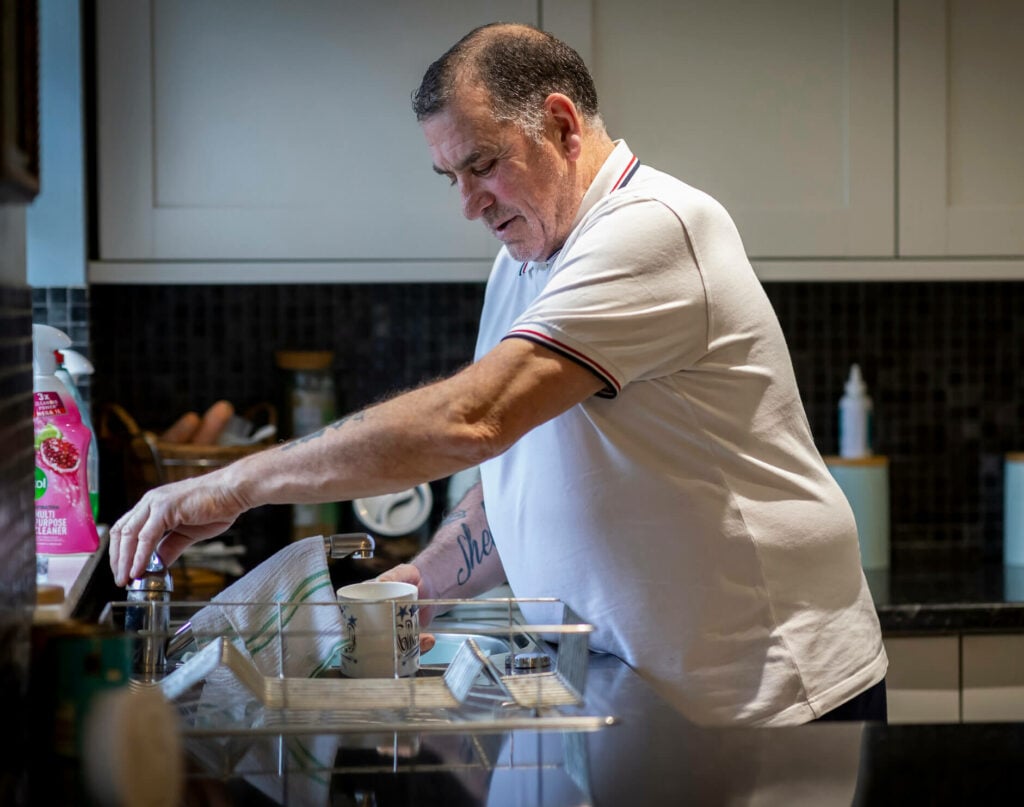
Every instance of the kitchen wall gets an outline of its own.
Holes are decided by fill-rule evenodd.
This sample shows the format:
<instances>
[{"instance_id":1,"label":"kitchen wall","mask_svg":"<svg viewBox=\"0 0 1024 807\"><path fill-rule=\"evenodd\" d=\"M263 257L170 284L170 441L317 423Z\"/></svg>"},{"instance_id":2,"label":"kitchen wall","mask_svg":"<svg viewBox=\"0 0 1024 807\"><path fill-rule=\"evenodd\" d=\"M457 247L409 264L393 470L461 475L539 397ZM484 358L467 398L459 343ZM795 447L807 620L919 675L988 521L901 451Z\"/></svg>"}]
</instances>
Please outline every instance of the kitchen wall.
<instances>
[{"instance_id":1,"label":"kitchen wall","mask_svg":"<svg viewBox=\"0 0 1024 807\"><path fill-rule=\"evenodd\" d=\"M876 404L876 451L890 458L893 563L917 561L923 553L956 550L998 559L1001 553L1003 453L1024 448L1024 320L1015 314L1024 308L1024 284L1011 282L793 283L765 284L787 336L803 398L819 449L826 455L837 450L836 406L851 362L860 362ZM483 288L479 283L232 286L95 286L91 288L91 329L97 374L93 385L94 402L115 401L125 406L145 427L163 428L184 410L201 409L224 396L242 407L263 400L279 400L281 384L274 367L274 351L279 348L334 349L336 381L342 410L356 409L390 392L452 371L471 358Z\"/></svg>"},{"instance_id":2,"label":"kitchen wall","mask_svg":"<svg viewBox=\"0 0 1024 807\"><path fill-rule=\"evenodd\" d=\"M5 449L0 459L0 631L0 711L4 716L4 729L0 743L0 803L13 803L24 784L25 751L25 699L28 671L30 606L35 600L33 512L32 495L33 467L30 291L25 284L25 214L22 205L0 205L0 443Z\"/></svg>"}]
</instances>

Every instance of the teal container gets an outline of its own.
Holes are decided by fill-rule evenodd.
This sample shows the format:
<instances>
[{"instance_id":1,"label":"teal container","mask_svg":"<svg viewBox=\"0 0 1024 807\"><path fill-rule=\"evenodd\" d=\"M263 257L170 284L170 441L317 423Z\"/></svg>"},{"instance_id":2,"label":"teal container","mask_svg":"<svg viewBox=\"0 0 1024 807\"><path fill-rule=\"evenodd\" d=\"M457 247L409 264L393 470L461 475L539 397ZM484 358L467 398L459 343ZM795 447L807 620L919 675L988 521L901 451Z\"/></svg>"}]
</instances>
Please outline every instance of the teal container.
<instances>
[{"instance_id":1,"label":"teal container","mask_svg":"<svg viewBox=\"0 0 1024 807\"><path fill-rule=\"evenodd\" d=\"M1024 566L1024 453L1017 452L1006 454L1004 469L1004 564L1010 566Z\"/></svg>"},{"instance_id":2,"label":"teal container","mask_svg":"<svg viewBox=\"0 0 1024 807\"><path fill-rule=\"evenodd\" d=\"M889 462L884 456L870 456L865 458L848 459L836 457L826 457L826 464L848 500L856 521L863 569L887 569L890 564Z\"/></svg>"}]
</instances>

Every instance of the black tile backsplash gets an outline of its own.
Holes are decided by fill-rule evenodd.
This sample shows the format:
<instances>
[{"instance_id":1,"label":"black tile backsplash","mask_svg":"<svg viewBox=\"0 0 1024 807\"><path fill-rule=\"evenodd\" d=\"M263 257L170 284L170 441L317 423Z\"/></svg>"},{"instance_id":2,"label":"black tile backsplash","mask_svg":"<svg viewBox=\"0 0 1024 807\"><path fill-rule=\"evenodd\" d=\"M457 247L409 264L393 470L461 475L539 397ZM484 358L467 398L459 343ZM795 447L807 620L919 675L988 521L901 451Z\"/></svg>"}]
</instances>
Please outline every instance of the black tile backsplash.
<instances>
[{"instance_id":1,"label":"black tile backsplash","mask_svg":"<svg viewBox=\"0 0 1024 807\"><path fill-rule=\"evenodd\" d=\"M90 346L89 319L89 289L85 287L36 287L31 290L32 322L50 325L59 329L69 336L72 342L71 348L92 362ZM91 379L86 375L77 385L79 391L86 402L91 400Z\"/></svg>"},{"instance_id":2,"label":"black tile backsplash","mask_svg":"<svg viewBox=\"0 0 1024 807\"><path fill-rule=\"evenodd\" d=\"M851 362L860 363L875 403L875 451L890 458L893 549L956 548L998 559L1001 552L1003 453L1024 448L1024 317L1024 282L796 283L765 284L787 336L806 409L819 448L825 455L837 451L837 405ZM355 409L389 393L453 371L471 358L484 286L474 283L439 284L191 286L95 286L90 290L94 401L122 403L144 427L161 428L189 409L200 411L222 397L242 407L264 400L280 401L281 381L274 368L275 349L333 349L340 411Z\"/></svg>"},{"instance_id":3,"label":"black tile backsplash","mask_svg":"<svg viewBox=\"0 0 1024 807\"><path fill-rule=\"evenodd\" d=\"M979 551L996 560L1000 555L1002 539L1002 486L1004 453L1024 447L1024 320L1018 314L1024 302L1024 283L909 283L782 283L765 285L785 329L806 409L820 449L829 454L837 450L837 404L850 363L860 363L875 403L875 452L889 456L893 550L938 546Z\"/></svg>"}]
</instances>

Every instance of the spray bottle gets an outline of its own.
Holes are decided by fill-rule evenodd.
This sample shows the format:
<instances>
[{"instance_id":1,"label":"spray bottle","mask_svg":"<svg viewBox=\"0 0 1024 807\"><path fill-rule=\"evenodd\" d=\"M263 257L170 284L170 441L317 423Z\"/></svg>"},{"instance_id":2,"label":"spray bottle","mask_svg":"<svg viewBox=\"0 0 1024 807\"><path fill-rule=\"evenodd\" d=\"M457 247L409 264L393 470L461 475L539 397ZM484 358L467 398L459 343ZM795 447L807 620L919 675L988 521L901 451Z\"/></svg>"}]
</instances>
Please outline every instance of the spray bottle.
<instances>
[{"instance_id":1,"label":"spray bottle","mask_svg":"<svg viewBox=\"0 0 1024 807\"><path fill-rule=\"evenodd\" d=\"M76 351L68 349L56 351L59 366L56 374L72 394L79 409L83 424L88 428L93 436L88 453L87 464L88 489L94 522L98 523L99 499L99 445L95 438L95 430L93 426L89 409L82 397L80 386L83 376L94 374L94 368L90 361Z\"/></svg>"},{"instance_id":2,"label":"spray bottle","mask_svg":"<svg viewBox=\"0 0 1024 807\"><path fill-rule=\"evenodd\" d=\"M88 493L87 458L92 437L90 430L84 425L73 395L57 376L58 366L55 351L69 347L72 341L64 332L50 326L33 324L35 485L35 526L37 555L88 553L98 550L99 541Z\"/></svg>"},{"instance_id":3,"label":"spray bottle","mask_svg":"<svg viewBox=\"0 0 1024 807\"><path fill-rule=\"evenodd\" d=\"M839 401L839 453L842 458L858 458L872 455L871 436L873 403L868 394L859 365L855 363L851 366L849 377L845 384L844 394Z\"/></svg>"}]
</instances>

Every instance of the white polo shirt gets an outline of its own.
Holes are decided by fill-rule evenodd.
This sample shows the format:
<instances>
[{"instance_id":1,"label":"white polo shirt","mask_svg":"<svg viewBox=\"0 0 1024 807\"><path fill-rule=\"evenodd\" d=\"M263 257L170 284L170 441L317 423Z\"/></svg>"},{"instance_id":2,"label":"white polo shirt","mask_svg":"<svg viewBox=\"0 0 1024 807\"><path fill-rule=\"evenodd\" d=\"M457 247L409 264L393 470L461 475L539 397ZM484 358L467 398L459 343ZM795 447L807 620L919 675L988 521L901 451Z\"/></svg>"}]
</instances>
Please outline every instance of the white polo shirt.
<instances>
[{"instance_id":1,"label":"white polo shirt","mask_svg":"<svg viewBox=\"0 0 1024 807\"><path fill-rule=\"evenodd\" d=\"M881 680L887 665L877 616L860 565L856 527L850 508L814 446L781 329L728 213L709 196L639 162L621 140L585 195L572 232L561 250L547 262L522 264L501 250L488 281L477 349L478 358L506 337L533 340L588 367L606 383L604 391L528 433L508 451L480 467L489 523L515 596L558 596L596 628L591 647L623 658L690 719L700 723L800 724L822 714Z\"/></svg>"}]
</instances>

